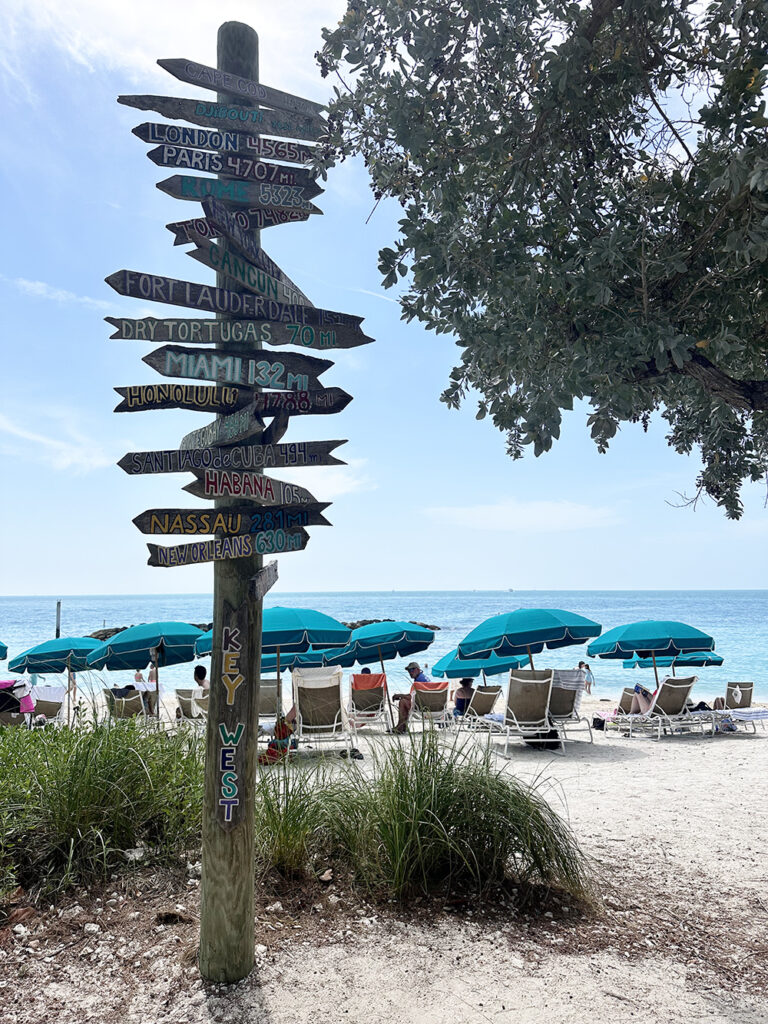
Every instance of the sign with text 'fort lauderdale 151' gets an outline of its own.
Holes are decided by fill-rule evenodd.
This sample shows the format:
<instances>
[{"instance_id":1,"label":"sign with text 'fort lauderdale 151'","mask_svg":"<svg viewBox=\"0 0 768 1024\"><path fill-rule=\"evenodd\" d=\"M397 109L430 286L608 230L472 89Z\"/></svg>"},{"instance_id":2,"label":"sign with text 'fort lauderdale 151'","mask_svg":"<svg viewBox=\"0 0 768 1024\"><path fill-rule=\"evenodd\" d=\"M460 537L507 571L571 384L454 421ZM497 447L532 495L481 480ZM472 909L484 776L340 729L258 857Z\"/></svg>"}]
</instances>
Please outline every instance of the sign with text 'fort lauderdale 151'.
<instances>
[{"instance_id":1,"label":"sign with text 'fort lauderdale 151'","mask_svg":"<svg viewBox=\"0 0 768 1024\"><path fill-rule=\"evenodd\" d=\"M254 133L235 130L211 130L180 125L149 122L145 122L133 128L133 133L144 142L151 144L165 144L224 153L242 153L258 157L302 164L311 161L314 156L313 148L291 141L284 141L264 137Z\"/></svg>"},{"instance_id":2,"label":"sign with text 'fort lauderdale 151'","mask_svg":"<svg viewBox=\"0 0 768 1024\"><path fill-rule=\"evenodd\" d=\"M174 120L184 120L201 126L217 129L233 128L293 139L316 141L325 131L324 123L318 118L265 109L261 109L209 102L152 95L124 95L117 98L119 103L138 109L152 111Z\"/></svg>"},{"instance_id":3,"label":"sign with text 'fort lauderdale 151'","mask_svg":"<svg viewBox=\"0 0 768 1024\"><path fill-rule=\"evenodd\" d=\"M143 534L158 535L229 535L258 534L270 530L319 525L331 525L322 513L331 503L315 503L295 506L256 507L244 504L217 509L194 509L160 508L147 510L134 518L133 523Z\"/></svg>"},{"instance_id":4,"label":"sign with text 'fort lauderdale 151'","mask_svg":"<svg viewBox=\"0 0 768 1024\"><path fill-rule=\"evenodd\" d=\"M333 365L333 361L309 356L303 353L288 353L284 355L275 355L268 353L245 354L238 352L218 350L214 351L168 345L153 350L143 357L143 361L163 375L259 388L271 388L290 391L309 391L311 385L318 386L318 377Z\"/></svg>"},{"instance_id":5,"label":"sign with text 'fort lauderdale 151'","mask_svg":"<svg viewBox=\"0 0 768 1024\"><path fill-rule=\"evenodd\" d=\"M104 279L110 286L120 294L144 300L199 309L209 312L224 313L240 318L322 326L331 325L344 325L359 331L363 317L301 305L282 304L266 297L249 293L242 293L165 277L127 270L121 270Z\"/></svg>"},{"instance_id":6,"label":"sign with text 'fort lauderdale 151'","mask_svg":"<svg viewBox=\"0 0 768 1024\"><path fill-rule=\"evenodd\" d=\"M174 175L155 184L158 189L175 198L192 201L199 201L210 196L229 203L267 208L298 210L310 214L322 214L322 210L308 200L308 192L317 195L316 186L312 186L307 190L300 186L272 184L235 179L201 178L190 175Z\"/></svg>"},{"instance_id":7,"label":"sign with text 'fort lauderdale 151'","mask_svg":"<svg viewBox=\"0 0 768 1024\"><path fill-rule=\"evenodd\" d=\"M229 537L220 537L210 540L167 547L151 543L147 544L150 554L147 564L152 566L171 567L237 558L263 554L276 554L305 549L310 536L303 527L289 529L266 531L260 534Z\"/></svg>"},{"instance_id":8,"label":"sign with text 'fort lauderdale 151'","mask_svg":"<svg viewBox=\"0 0 768 1024\"><path fill-rule=\"evenodd\" d=\"M374 339L341 326L321 329L308 325L252 320L181 319L175 318L162 319L151 317L137 319L106 317L106 321L116 328L110 339L201 344L217 344L292 345L319 350L349 348L371 343Z\"/></svg>"},{"instance_id":9,"label":"sign with text 'fort lauderdale 151'","mask_svg":"<svg viewBox=\"0 0 768 1024\"><path fill-rule=\"evenodd\" d=\"M202 472L208 469L237 470L254 471L269 467L280 468L340 465L346 464L329 453L347 441L343 440L252 445L183 450L168 450L128 453L116 463L129 475L187 472Z\"/></svg>"}]
</instances>

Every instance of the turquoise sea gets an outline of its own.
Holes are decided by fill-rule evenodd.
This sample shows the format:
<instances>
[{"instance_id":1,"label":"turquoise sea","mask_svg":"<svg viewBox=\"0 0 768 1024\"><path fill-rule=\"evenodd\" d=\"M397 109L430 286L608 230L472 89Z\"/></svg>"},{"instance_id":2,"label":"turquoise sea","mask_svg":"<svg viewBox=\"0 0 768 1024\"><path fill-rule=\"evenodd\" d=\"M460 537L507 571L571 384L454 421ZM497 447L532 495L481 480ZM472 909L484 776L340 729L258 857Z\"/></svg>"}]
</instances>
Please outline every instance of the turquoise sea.
<instances>
[{"instance_id":1,"label":"turquoise sea","mask_svg":"<svg viewBox=\"0 0 768 1024\"><path fill-rule=\"evenodd\" d=\"M640 619L674 619L684 621L714 636L717 650L725 659L723 668L699 668L694 695L707 700L724 692L727 680L754 680L756 701L768 701L768 590L752 591L464 591L280 593L268 595L264 604L316 608L344 621L391 618L415 621L440 626L433 645L416 659L430 666L451 649L477 624L491 615L521 607L557 607L583 614L601 623L604 629ZM200 623L212 620L211 594L169 595L129 595L62 596L62 635L86 635L103 626L127 626L143 622L174 619ZM0 639L8 645L8 659L55 635L56 597L0 597ZM620 661L591 660L596 682L595 695L615 699L623 686L652 677L647 670L623 670ZM536 667L573 667L586 655L583 645L537 655ZM191 685L192 665L181 665L161 670L161 688L173 688ZM386 665L393 689L408 685L403 662L397 660ZM130 679L130 673L103 673L92 685L118 685ZM0 677L8 677L7 663L0 663ZM54 677L47 677L46 683L60 682Z\"/></svg>"}]
</instances>

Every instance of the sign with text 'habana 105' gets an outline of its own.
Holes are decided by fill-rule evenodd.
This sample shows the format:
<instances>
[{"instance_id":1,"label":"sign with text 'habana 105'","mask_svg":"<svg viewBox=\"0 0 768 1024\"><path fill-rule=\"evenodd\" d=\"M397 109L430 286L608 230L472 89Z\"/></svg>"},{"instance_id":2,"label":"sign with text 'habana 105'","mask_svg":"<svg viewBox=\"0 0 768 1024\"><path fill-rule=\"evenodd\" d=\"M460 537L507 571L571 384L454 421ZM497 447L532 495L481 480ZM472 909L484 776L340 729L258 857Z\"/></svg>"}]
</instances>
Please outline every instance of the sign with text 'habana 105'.
<instances>
[{"instance_id":1,"label":"sign with text 'habana 105'","mask_svg":"<svg viewBox=\"0 0 768 1024\"><path fill-rule=\"evenodd\" d=\"M166 376L204 380L224 384L232 384L257 388L271 388L290 391L308 391L311 384L318 387L318 377L333 365L333 361L309 356L303 353L287 353L283 355L274 355L265 352L252 355L219 350L211 351L172 345L167 345L154 350L143 357L143 361L160 373Z\"/></svg>"},{"instance_id":2,"label":"sign with text 'habana 105'","mask_svg":"<svg viewBox=\"0 0 768 1024\"><path fill-rule=\"evenodd\" d=\"M258 471L267 468L282 468L339 465L346 464L329 453L347 441L343 440L252 445L198 449L166 450L128 453L120 459L117 465L130 475L187 472L201 473L209 469Z\"/></svg>"},{"instance_id":3,"label":"sign with text 'habana 105'","mask_svg":"<svg viewBox=\"0 0 768 1024\"><path fill-rule=\"evenodd\" d=\"M251 320L176 319L162 319L150 317L141 319L106 317L106 321L116 329L110 339L131 340L156 343L163 342L204 344L252 344L259 347L266 344L275 346L292 345L319 350L350 348L370 343L373 339L344 327L322 329L307 325Z\"/></svg>"},{"instance_id":4,"label":"sign with text 'habana 105'","mask_svg":"<svg viewBox=\"0 0 768 1024\"><path fill-rule=\"evenodd\" d=\"M118 102L137 109L152 111L174 120L184 120L204 127L218 129L239 129L285 138L315 141L325 132L325 124L318 118L271 110L228 105L205 101L150 95L126 95L118 97Z\"/></svg>"},{"instance_id":5,"label":"sign with text 'habana 105'","mask_svg":"<svg viewBox=\"0 0 768 1024\"><path fill-rule=\"evenodd\" d=\"M306 221L310 214L297 210L250 208L237 208L233 211L239 214L238 219L246 231L259 231L273 226ZM197 241L198 234L208 238L215 238L219 233L202 217L167 224L166 228L174 234L174 245L182 245Z\"/></svg>"},{"instance_id":6,"label":"sign with text 'habana 105'","mask_svg":"<svg viewBox=\"0 0 768 1024\"><path fill-rule=\"evenodd\" d=\"M321 326L334 325L343 325L360 331L361 317L302 305L286 305L266 297L250 293L242 293L170 278L127 270L121 270L104 279L119 294L139 299L186 307L248 319Z\"/></svg>"},{"instance_id":7,"label":"sign with text 'habana 105'","mask_svg":"<svg viewBox=\"0 0 768 1024\"><path fill-rule=\"evenodd\" d=\"M316 504L317 500L307 489L295 484L271 478L262 473L209 469L198 475L196 480L182 489L197 497L209 499L232 497L250 501L263 506Z\"/></svg>"},{"instance_id":8,"label":"sign with text 'habana 105'","mask_svg":"<svg viewBox=\"0 0 768 1024\"><path fill-rule=\"evenodd\" d=\"M303 164L312 160L315 154L314 149L295 142L272 139L253 133L234 130L211 130L180 125L145 122L133 128L133 133L144 142L151 144L165 144L212 151L222 154L237 153L263 158Z\"/></svg>"},{"instance_id":9,"label":"sign with text 'habana 105'","mask_svg":"<svg viewBox=\"0 0 768 1024\"><path fill-rule=\"evenodd\" d=\"M305 198L309 199L322 193L323 189L316 183L316 176L307 170L291 168L267 162L255 157L238 154L215 153L164 144L149 151L147 155L157 166L179 168L265 183L301 187Z\"/></svg>"},{"instance_id":10,"label":"sign with text 'habana 105'","mask_svg":"<svg viewBox=\"0 0 768 1024\"><path fill-rule=\"evenodd\" d=\"M254 103L264 104L268 106L310 116L320 114L326 107L322 104L271 88L249 79L182 58L180 59L158 59L158 65L183 82L220 92L226 92Z\"/></svg>"},{"instance_id":11,"label":"sign with text 'habana 105'","mask_svg":"<svg viewBox=\"0 0 768 1024\"><path fill-rule=\"evenodd\" d=\"M211 540L167 547L151 543L147 544L150 554L147 564L152 566L169 567L225 560L264 554L278 554L305 549L310 536L303 527L284 530L279 529L254 535L249 534L230 537L218 537Z\"/></svg>"},{"instance_id":12,"label":"sign with text 'habana 105'","mask_svg":"<svg viewBox=\"0 0 768 1024\"><path fill-rule=\"evenodd\" d=\"M229 535L258 534L274 530L319 525L331 525L322 513L331 503L315 503L296 506L255 507L251 505L238 505L217 509L193 509L161 508L147 510L134 518L133 523L143 534L158 535Z\"/></svg>"},{"instance_id":13,"label":"sign with text 'habana 105'","mask_svg":"<svg viewBox=\"0 0 768 1024\"><path fill-rule=\"evenodd\" d=\"M255 265L225 242L218 244L212 240L200 239L199 246L186 254L209 268L226 275L238 284L252 292L269 297L286 304L303 305L306 296L286 280L279 280L261 267Z\"/></svg>"},{"instance_id":14,"label":"sign with text 'habana 105'","mask_svg":"<svg viewBox=\"0 0 768 1024\"><path fill-rule=\"evenodd\" d=\"M308 194L317 195L320 189L313 185L307 190L299 186L270 184L228 178L224 179L202 178L190 175L174 175L155 184L158 189L175 198L192 201L199 201L210 196L226 202L248 206L253 205L268 208L299 210L311 214L323 214L322 210L309 201Z\"/></svg>"},{"instance_id":15,"label":"sign with text 'habana 105'","mask_svg":"<svg viewBox=\"0 0 768 1024\"><path fill-rule=\"evenodd\" d=\"M250 389L231 387L210 387L203 385L194 385L162 383L163 384L116 387L114 389L123 399L115 408L115 412L159 410L176 408L209 413L230 413L244 406L251 400L253 393Z\"/></svg>"}]
</instances>

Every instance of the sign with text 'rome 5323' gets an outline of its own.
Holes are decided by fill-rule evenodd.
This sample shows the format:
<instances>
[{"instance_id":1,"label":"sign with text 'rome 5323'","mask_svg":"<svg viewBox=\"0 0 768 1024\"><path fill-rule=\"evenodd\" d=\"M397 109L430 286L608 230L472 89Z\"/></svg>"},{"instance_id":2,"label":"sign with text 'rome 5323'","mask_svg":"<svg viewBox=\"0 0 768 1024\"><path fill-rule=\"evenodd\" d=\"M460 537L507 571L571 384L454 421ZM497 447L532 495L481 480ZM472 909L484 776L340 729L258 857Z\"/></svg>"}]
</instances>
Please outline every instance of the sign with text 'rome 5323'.
<instances>
[{"instance_id":1,"label":"sign with text 'rome 5323'","mask_svg":"<svg viewBox=\"0 0 768 1024\"><path fill-rule=\"evenodd\" d=\"M296 142L271 139L254 133L227 129L218 131L163 123L145 122L133 128L133 133L144 142L151 144L165 144L225 153L243 153L258 157L302 164L314 158L314 149Z\"/></svg>"},{"instance_id":2,"label":"sign with text 'rome 5323'","mask_svg":"<svg viewBox=\"0 0 768 1024\"><path fill-rule=\"evenodd\" d=\"M163 508L147 510L134 518L133 523L143 534L162 535L196 535L213 534L231 535L256 534L271 530L316 525L331 525L322 513L331 503L315 503L295 506L255 507L251 505L240 505L217 509L193 509Z\"/></svg>"},{"instance_id":3,"label":"sign with text 'rome 5323'","mask_svg":"<svg viewBox=\"0 0 768 1024\"><path fill-rule=\"evenodd\" d=\"M226 320L148 317L141 319L106 317L106 321L116 328L110 339L203 344L277 345L293 345L320 350L350 348L370 343L374 339L341 326L323 329L307 325L251 320Z\"/></svg>"},{"instance_id":4,"label":"sign with text 'rome 5323'","mask_svg":"<svg viewBox=\"0 0 768 1024\"><path fill-rule=\"evenodd\" d=\"M167 567L232 559L263 554L276 554L305 549L310 537L303 527L283 530L279 529L254 535L249 534L230 537L218 537L212 540L168 547L147 543L150 554L148 565Z\"/></svg>"},{"instance_id":5,"label":"sign with text 'rome 5323'","mask_svg":"<svg viewBox=\"0 0 768 1024\"><path fill-rule=\"evenodd\" d=\"M159 166L185 169L214 174L221 174L234 178L251 180L268 183L301 187L306 198L311 198L322 193L322 188L316 184L316 176L308 170L291 168L276 164L269 163L255 157L237 154L215 153L164 144L149 151L146 156Z\"/></svg>"},{"instance_id":6,"label":"sign with text 'rome 5323'","mask_svg":"<svg viewBox=\"0 0 768 1024\"><path fill-rule=\"evenodd\" d=\"M315 141L322 135L325 129L324 122L320 118L260 108L236 106L205 101L150 95L124 95L117 98L119 103L138 109L153 111L171 119L187 121L205 127L219 129L238 128L285 138Z\"/></svg>"},{"instance_id":7,"label":"sign with text 'rome 5323'","mask_svg":"<svg viewBox=\"0 0 768 1024\"><path fill-rule=\"evenodd\" d=\"M179 59L158 59L158 65L183 82L219 92L225 92L252 102L307 115L318 115L326 108L322 104L271 88L247 78L181 58Z\"/></svg>"},{"instance_id":8,"label":"sign with text 'rome 5323'","mask_svg":"<svg viewBox=\"0 0 768 1024\"><path fill-rule=\"evenodd\" d=\"M248 206L253 205L266 208L294 209L311 214L322 214L322 210L309 201L309 197L316 195L322 190L313 185L306 189L300 186L274 184L236 179L201 178L190 175L173 175L156 184L157 188L175 198L193 201L199 201L210 196L226 202Z\"/></svg>"},{"instance_id":9,"label":"sign with text 'rome 5323'","mask_svg":"<svg viewBox=\"0 0 768 1024\"><path fill-rule=\"evenodd\" d=\"M250 293L242 293L161 276L126 270L121 270L104 279L119 294L145 300L199 309L209 312L229 314L240 318L322 326L331 325L343 325L361 331L362 318L348 314L301 305L290 305L277 302L267 297Z\"/></svg>"},{"instance_id":10,"label":"sign with text 'rome 5323'","mask_svg":"<svg viewBox=\"0 0 768 1024\"><path fill-rule=\"evenodd\" d=\"M271 467L280 468L338 465L346 464L329 453L347 441L341 440L300 442L259 445L247 445L231 447L215 447L206 449L168 450L128 453L119 460L118 464L128 475L186 472L200 472L210 469L235 470L258 470Z\"/></svg>"},{"instance_id":11,"label":"sign with text 'rome 5323'","mask_svg":"<svg viewBox=\"0 0 768 1024\"><path fill-rule=\"evenodd\" d=\"M288 353L281 355L266 353L253 354L219 350L212 351L173 345L167 345L153 350L143 357L143 361L160 373L166 376L205 380L225 384L233 384L259 388L273 388L279 390L308 391L311 384L319 388L318 377L334 364L331 360L317 358L301 353Z\"/></svg>"}]
</instances>

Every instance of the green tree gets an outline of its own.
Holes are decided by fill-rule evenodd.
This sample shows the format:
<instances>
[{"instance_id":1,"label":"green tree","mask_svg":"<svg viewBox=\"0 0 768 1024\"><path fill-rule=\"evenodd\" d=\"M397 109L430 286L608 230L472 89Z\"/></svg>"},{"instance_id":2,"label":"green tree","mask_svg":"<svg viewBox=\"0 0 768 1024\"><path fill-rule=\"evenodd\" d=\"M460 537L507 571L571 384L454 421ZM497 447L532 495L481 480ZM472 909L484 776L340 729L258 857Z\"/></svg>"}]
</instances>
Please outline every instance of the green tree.
<instances>
[{"instance_id":1,"label":"green tree","mask_svg":"<svg viewBox=\"0 0 768 1024\"><path fill-rule=\"evenodd\" d=\"M768 301L768 144L764 101L768 3L613 0L562 3L524 0L353 0L337 29L326 31L318 61L336 85L321 160L326 167L353 153L364 156L376 198L395 196L404 207L397 240L379 254L385 287L407 277L402 315L455 338L463 353L442 399L456 407L473 387L480 394L479 413L507 433L509 454L519 458L528 444L538 456L558 438L562 415L578 399L589 399L591 436L603 452L623 421L646 423L657 409L669 423L668 443L683 454L700 448L703 466L695 485L738 519L742 481L762 479L768 467Z\"/></svg>"}]
</instances>

